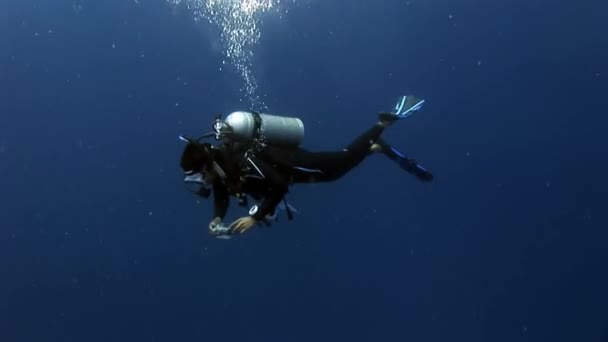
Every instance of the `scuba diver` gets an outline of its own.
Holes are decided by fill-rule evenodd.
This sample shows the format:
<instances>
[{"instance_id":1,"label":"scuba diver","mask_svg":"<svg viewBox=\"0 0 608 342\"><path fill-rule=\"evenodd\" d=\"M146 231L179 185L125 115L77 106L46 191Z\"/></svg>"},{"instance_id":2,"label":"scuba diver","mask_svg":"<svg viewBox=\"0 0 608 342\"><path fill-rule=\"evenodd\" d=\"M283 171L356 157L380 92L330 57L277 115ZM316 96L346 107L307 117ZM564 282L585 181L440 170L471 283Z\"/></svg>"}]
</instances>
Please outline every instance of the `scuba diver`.
<instances>
[{"instance_id":1,"label":"scuba diver","mask_svg":"<svg viewBox=\"0 0 608 342\"><path fill-rule=\"evenodd\" d=\"M295 209L288 204L285 198L291 184L328 182L337 181L373 153L381 153L397 163L403 169L425 182L433 180L433 175L414 160L407 157L382 139L381 135L385 129L399 120L407 118L422 108L425 101L412 96L402 96L392 112L379 114L377 123L355 139L341 151L312 152L299 147L304 135L304 125L300 119L249 112L233 112L224 120L218 117L213 126L213 131L196 139L180 136L181 140L187 143L182 153L180 165L186 176L183 182L199 185L199 189L192 192L207 199L213 192L214 200L214 217L209 226L209 233L220 238L230 238L233 234L244 233L258 223L271 224L276 218L278 209L284 209L291 221ZM241 206L247 206L248 196L260 203L251 207L249 215L238 219L229 225L223 223L231 196L236 197ZM213 136L222 143L218 145L201 142Z\"/></svg>"}]
</instances>

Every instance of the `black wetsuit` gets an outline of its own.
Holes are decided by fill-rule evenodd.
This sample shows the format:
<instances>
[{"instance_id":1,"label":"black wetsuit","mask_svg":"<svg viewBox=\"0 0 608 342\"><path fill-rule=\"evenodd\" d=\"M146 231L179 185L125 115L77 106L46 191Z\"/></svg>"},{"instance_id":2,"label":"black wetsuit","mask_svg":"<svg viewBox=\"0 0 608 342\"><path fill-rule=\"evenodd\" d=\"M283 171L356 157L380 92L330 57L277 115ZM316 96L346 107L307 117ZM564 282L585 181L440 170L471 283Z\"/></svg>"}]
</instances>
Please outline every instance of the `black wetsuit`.
<instances>
[{"instance_id":1,"label":"black wetsuit","mask_svg":"<svg viewBox=\"0 0 608 342\"><path fill-rule=\"evenodd\" d=\"M254 154L246 154L245 150L226 148L217 149L215 160L227 176L213 183L214 199L214 215L223 219L228 209L229 197L246 194L263 201L252 216L257 220L261 220L267 215L273 213L277 205L281 202L288 191L289 185L295 183L328 182L337 180L361 163L370 153L370 146L378 140L384 128L376 124L357 138L342 151L324 152L313 152L298 148L284 148L269 146Z\"/></svg>"}]
</instances>

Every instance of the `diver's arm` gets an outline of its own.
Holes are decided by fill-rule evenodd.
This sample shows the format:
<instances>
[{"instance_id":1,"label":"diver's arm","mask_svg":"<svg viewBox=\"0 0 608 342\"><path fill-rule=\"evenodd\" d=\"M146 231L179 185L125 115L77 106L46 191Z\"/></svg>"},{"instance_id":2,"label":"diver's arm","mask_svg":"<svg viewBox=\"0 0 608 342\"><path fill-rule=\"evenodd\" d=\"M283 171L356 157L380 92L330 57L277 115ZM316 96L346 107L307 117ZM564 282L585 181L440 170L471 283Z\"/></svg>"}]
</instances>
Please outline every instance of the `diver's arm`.
<instances>
[{"instance_id":1,"label":"diver's arm","mask_svg":"<svg viewBox=\"0 0 608 342\"><path fill-rule=\"evenodd\" d=\"M228 190L226 186L220 182L216 182L213 184L214 204L214 219L218 217L221 221L225 217L229 204L229 197Z\"/></svg>"},{"instance_id":2,"label":"diver's arm","mask_svg":"<svg viewBox=\"0 0 608 342\"><path fill-rule=\"evenodd\" d=\"M256 221L260 221L264 219L268 215L273 213L278 205L282 200L287 192L287 189L277 188L279 187L274 187L270 189L268 196L267 195L259 206L257 211L251 215Z\"/></svg>"},{"instance_id":3,"label":"diver's arm","mask_svg":"<svg viewBox=\"0 0 608 342\"><path fill-rule=\"evenodd\" d=\"M262 221L268 214L272 214L277 206L283 199L288 190L288 183L285 178L285 177L280 174L272 167L266 163L256 158L253 162L268 184L268 191L265 196L257 211L250 215L257 221Z\"/></svg>"}]
</instances>

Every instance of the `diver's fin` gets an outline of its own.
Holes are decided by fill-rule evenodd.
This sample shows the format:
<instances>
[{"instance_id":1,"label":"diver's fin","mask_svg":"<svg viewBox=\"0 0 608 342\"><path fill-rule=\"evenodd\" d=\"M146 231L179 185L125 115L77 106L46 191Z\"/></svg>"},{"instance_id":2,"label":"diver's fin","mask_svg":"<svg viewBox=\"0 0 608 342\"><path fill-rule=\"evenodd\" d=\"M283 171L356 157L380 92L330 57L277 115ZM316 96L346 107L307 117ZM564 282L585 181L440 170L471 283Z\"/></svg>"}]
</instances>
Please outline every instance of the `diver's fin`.
<instances>
[{"instance_id":1,"label":"diver's fin","mask_svg":"<svg viewBox=\"0 0 608 342\"><path fill-rule=\"evenodd\" d=\"M380 113L379 117L381 121L389 122L393 122L397 120L407 118L415 113L416 111L420 110L425 102L425 100L418 98L412 95L408 95L400 97L396 105L395 104L394 112L388 113Z\"/></svg>"},{"instance_id":2,"label":"diver's fin","mask_svg":"<svg viewBox=\"0 0 608 342\"><path fill-rule=\"evenodd\" d=\"M381 148L382 153L390 159L394 161L403 169L409 173L415 175L419 180L427 182L432 181L434 177L431 172L427 170L413 159L409 158L399 151L387 143L382 139L380 139L376 142Z\"/></svg>"},{"instance_id":3,"label":"diver's fin","mask_svg":"<svg viewBox=\"0 0 608 342\"><path fill-rule=\"evenodd\" d=\"M412 159L406 158L400 158L398 161L399 165L405 170L415 175L418 179L422 181L429 182L433 180L434 178L433 174L427 170L422 166Z\"/></svg>"}]
</instances>

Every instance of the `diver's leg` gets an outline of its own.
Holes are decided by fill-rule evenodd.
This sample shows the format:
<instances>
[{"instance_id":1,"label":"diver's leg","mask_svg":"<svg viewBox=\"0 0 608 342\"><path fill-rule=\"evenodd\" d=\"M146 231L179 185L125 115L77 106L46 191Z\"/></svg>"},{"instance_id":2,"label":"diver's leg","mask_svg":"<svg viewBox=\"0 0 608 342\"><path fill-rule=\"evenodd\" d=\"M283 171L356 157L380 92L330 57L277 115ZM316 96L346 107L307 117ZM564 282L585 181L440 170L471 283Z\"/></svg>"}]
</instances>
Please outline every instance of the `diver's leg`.
<instances>
[{"instance_id":1,"label":"diver's leg","mask_svg":"<svg viewBox=\"0 0 608 342\"><path fill-rule=\"evenodd\" d=\"M355 139L343 150L344 154L340 157L340 165L332 165L332 167L338 167L339 173L345 173L357 165L369 155L370 147L379 140L385 128L390 126L397 120L408 118L421 108L425 101L410 95L411 96L402 96L395 107L394 112L388 113L380 113L378 122L377 123Z\"/></svg>"},{"instance_id":2,"label":"diver's leg","mask_svg":"<svg viewBox=\"0 0 608 342\"><path fill-rule=\"evenodd\" d=\"M294 172L293 176L294 182L324 182L335 181L343 176L355 167L369 155L370 148L380 137L384 129L383 125L378 123L367 130L352 141L346 148L341 151L329 152L311 152L300 150L295 153L292 164Z\"/></svg>"},{"instance_id":3,"label":"diver's leg","mask_svg":"<svg viewBox=\"0 0 608 342\"><path fill-rule=\"evenodd\" d=\"M380 137L384 130L385 126L381 121L376 124L357 137L342 151L335 153L334 158L329 160L325 167L331 179L336 179L340 178L357 166L369 155L370 147L381 138Z\"/></svg>"},{"instance_id":4,"label":"diver's leg","mask_svg":"<svg viewBox=\"0 0 608 342\"><path fill-rule=\"evenodd\" d=\"M379 122L354 139L343 151L351 154L352 158L356 157L360 158L364 158L368 153L370 148L374 143L380 139L380 137L384 130L385 125L381 122Z\"/></svg>"},{"instance_id":5,"label":"diver's leg","mask_svg":"<svg viewBox=\"0 0 608 342\"><path fill-rule=\"evenodd\" d=\"M394 112L388 113L381 113L379 116L379 121L373 126L353 140L344 150L337 152L311 152L299 150L294 156L292 165L295 173L293 176L294 181L299 182L300 178L309 181L333 181L339 179L363 161L370 153L371 148L379 139L385 128L390 126L398 120L407 118L417 111L421 109L425 101L417 99L413 96L402 96L395 107ZM397 157L389 151L389 156ZM404 163L410 159L402 159ZM399 152L395 150L394 153Z\"/></svg>"}]
</instances>

